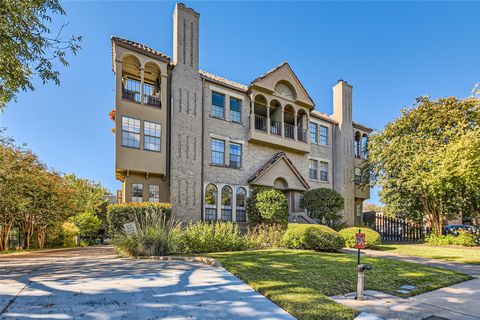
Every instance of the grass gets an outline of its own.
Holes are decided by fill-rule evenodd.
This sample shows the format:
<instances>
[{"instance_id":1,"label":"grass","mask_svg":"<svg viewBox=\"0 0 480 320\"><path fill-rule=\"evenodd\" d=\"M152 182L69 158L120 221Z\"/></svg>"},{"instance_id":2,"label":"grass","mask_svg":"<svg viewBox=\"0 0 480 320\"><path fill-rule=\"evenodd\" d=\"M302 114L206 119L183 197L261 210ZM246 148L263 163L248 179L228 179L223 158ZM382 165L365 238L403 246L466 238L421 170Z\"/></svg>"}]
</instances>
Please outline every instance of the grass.
<instances>
[{"instance_id":1,"label":"grass","mask_svg":"<svg viewBox=\"0 0 480 320\"><path fill-rule=\"evenodd\" d=\"M355 291L356 287L356 256L347 254L335 253L324 253L301 250L259 250L250 251L206 254L208 256L219 260L225 268L243 280L256 290L300 320L307 319L352 319L359 313L354 309L338 304L328 297ZM396 292L403 285L410 284L418 287L409 295L414 295L470 279L470 276L445 269L436 268L386 259L370 258L363 258L361 263L367 263L373 266L373 270L367 272L365 282L366 289L377 290L396 295L407 297Z\"/></svg>"},{"instance_id":2,"label":"grass","mask_svg":"<svg viewBox=\"0 0 480 320\"><path fill-rule=\"evenodd\" d=\"M429 258L438 259L468 264L480 264L480 248L478 247L471 248L467 247L451 246L432 246L424 244L393 244L391 245L379 245L376 249L383 251L393 252L398 254Z\"/></svg>"}]
</instances>

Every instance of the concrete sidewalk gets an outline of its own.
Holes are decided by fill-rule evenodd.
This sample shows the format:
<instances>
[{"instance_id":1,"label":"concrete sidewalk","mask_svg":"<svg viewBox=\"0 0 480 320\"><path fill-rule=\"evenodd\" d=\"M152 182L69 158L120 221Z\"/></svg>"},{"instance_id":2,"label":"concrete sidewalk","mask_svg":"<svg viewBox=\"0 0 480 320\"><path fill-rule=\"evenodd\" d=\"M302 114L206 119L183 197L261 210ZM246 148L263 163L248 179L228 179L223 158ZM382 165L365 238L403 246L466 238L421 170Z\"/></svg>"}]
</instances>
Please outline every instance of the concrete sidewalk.
<instances>
[{"instance_id":1,"label":"concrete sidewalk","mask_svg":"<svg viewBox=\"0 0 480 320\"><path fill-rule=\"evenodd\" d=\"M471 275L480 277L480 265L470 264L464 264L447 261L443 260L410 256L403 255L385 251L373 250L366 250L362 249L360 254L371 257L385 258L402 261L420 264L434 267L438 267L452 270ZM345 248L341 252L353 254L357 254L357 249L349 249Z\"/></svg>"},{"instance_id":2,"label":"concrete sidewalk","mask_svg":"<svg viewBox=\"0 0 480 320\"><path fill-rule=\"evenodd\" d=\"M332 297L336 301L347 306L353 307L363 312L385 319L392 319L413 320L426 319L433 316L440 317L436 319L461 320L480 320L480 265L468 265L434 259L406 256L387 252L371 250L362 250L362 254L371 257L385 258L448 269L472 275L474 279L448 287L425 293L405 299L377 291L369 290L365 291L367 299L363 301L358 301L354 299L355 295L354 293ZM358 250L352 249L344 249L343 252L347 253L356 254Z\"/></svg>"},{"instance_id":3,"label":"concrete sidewalk","mask_svg":"<svg viewBox=\"0 0 480 320\"><path fill-rule=\"evenodd\" d=\"M0 319L20 319L43 318L68 319L255 319L295 319L293 317L224 269L211 267L198 263L179 261L159 261L124 259L117 258L109 248L98 247L4 257L0 259L0 270L6 270L0 274Z\"/></svg>"}]
</instances>

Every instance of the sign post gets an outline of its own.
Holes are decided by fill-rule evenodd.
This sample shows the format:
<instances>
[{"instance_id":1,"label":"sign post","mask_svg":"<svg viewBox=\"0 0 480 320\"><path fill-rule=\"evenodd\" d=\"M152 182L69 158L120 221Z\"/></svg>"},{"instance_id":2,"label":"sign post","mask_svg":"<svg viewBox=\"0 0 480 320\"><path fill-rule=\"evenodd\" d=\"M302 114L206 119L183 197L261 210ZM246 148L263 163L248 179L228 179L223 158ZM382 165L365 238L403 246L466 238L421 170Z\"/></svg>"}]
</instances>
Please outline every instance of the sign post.
<instances>
[{"instance_id":1,"label":"sign post","mask_svg":"<svg viewBox=\"0 0 480 320\"><path fill-rule=\"evenodd\" d=\"M364 249L365 247L365 234L361 233L361 229L359 229L358 233L355 234L355 243L354 248L358 249L357 258L357 265L360 265L360 249Z\"/></svg>"}]
</instances>

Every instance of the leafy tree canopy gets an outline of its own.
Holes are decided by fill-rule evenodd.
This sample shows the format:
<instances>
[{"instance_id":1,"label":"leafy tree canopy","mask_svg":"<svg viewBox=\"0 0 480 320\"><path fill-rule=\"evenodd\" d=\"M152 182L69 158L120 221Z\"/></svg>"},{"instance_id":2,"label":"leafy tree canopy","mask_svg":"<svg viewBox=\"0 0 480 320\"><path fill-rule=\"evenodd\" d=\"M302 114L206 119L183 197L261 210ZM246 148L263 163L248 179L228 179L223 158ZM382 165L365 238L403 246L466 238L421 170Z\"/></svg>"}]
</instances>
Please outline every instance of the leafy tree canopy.
<instances>
[{"instance_id":1,"label":"leafy tree canopy","mask_svg":"<svg viewBox=\"0 0 480 320\"><path fill-rule=\"evenodd\" d=\"M81 36L72 36L68 39L62 38L62 31L65 25L61 26L57 32L51 31L52 15L66 15L59 0L32 0L28 1L16 0L1 0L0 7L0 111L4 109L10 100L15 100L19 91L35 90L32 81L33 76L37 76L45 83L52 81L58 86L60 82L60 75L54 64L56 61L65 66L69 64L66 58L68 52L76 54L80 48Z\"/></svg>"},{"instance_id":2,"label":"leafy tree canopy","mask_svg":"<svg viewBox=\"0 0 480 320\"><path fill-rule=\"evenodd\" d=\"M386 213L399 215L419 221L426 220L433 226L437 234L441 233L445 222L463 212L478 216L480 175L480 99L474 97L463 99L452 97L433 100L427 97L419 97L412 109L403 109L400 117L386 126L383 131L373 134L369 142L369 164L372 170L371 174L374 184L381 187L380 198L386 205Z\"/></svg>"},{"instance_id":3,"label":"leafy tree canopy","mask_svg":"<svg viewBox=\"0 0 480 320\"><path fill-rule=\"evenodd\" d=\"M322 223L325 223L332 226L336 226L341 219L340 211L344 209L344 199L339 193L331 189L325 188L318 188L316 189L312 189L304 192L300 200L300 207L307 210L307 214L312 218Z\"/></svg>"}]
</instances>

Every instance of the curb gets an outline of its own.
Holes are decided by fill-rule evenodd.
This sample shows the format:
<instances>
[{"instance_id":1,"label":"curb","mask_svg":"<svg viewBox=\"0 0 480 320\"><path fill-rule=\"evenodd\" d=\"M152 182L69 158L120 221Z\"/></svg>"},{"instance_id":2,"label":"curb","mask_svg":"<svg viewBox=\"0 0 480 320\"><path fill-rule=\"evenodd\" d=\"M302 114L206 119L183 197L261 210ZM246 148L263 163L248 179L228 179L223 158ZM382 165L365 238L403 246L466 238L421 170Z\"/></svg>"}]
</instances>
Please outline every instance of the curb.
<instances>
[{"instance_id":1,"label":"curb","mask_svg":"<svg viewBox=\"0 0 480 320\"><path fill-rule=\"evenodd\" d=\"M215 259L211 258L201 257L194 257L174 256L139 256L133 258L138 259L156 260L169 261L181 261L194 262L198 262L217 268L223 268L223 267L219 261Z\"/></svg>"},{"instance_id":2,"label":"curb","mask_svg":"<svg viewBox=\"0 0 480 320\"><path fill-rule=\"evenodd\" d=\"M29 255L38 253L53 252L59 251L74 250L80 250L95 247L97 246L87 246L85 247L72 247L58 248L46 249L38 250L26 251L18 252L4 253L0 253L0 259L3 257L15 256L20 255ZM111 246L103 246L101 247L107 248L111 248Z\"/></svg>"}]
</instances>

